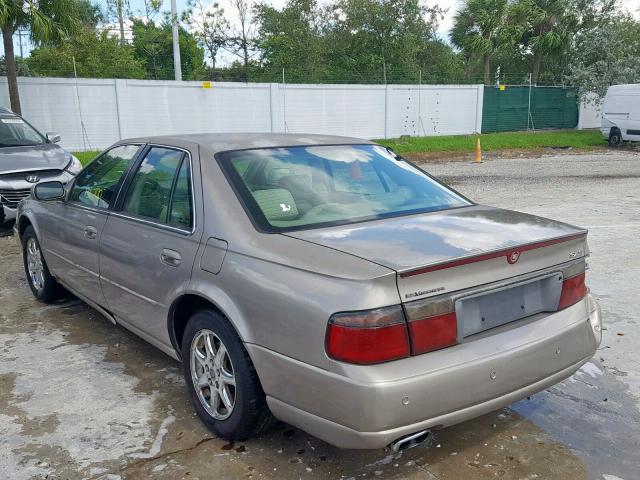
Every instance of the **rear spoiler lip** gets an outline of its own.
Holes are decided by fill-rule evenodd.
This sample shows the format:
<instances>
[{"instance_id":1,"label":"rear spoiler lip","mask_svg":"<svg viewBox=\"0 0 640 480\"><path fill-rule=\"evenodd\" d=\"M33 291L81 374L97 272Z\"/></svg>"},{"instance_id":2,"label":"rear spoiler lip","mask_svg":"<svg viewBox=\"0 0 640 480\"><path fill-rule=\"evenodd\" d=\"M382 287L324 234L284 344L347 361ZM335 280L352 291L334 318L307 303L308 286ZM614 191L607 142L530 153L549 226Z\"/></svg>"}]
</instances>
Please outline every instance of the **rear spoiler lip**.
<instances>
[{"instance_id":1,"label":"rear spoiler lip","mask_svg":"<svg viewBox=\"0 0 640 480\"><path fill-rule=\"evenodd\" d=\"M408 270L397 272L401 278L405 278L459 266L491 259L502 257L508 258L510 254L516 252L520 253L549 246L587 237L588 231L584 230L579 233L567 235L546 240L538 241L532 243L520 245L488 252L459 258Z\"/></svg>"}]
</instances>

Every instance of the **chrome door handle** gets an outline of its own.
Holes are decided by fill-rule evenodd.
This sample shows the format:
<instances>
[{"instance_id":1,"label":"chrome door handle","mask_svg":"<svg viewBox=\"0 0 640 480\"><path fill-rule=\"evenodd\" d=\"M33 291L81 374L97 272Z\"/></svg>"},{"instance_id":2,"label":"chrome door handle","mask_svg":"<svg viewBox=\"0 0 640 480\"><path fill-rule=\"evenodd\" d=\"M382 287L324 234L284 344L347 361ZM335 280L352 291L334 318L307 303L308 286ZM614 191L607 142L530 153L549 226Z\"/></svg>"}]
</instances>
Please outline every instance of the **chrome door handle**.
<instances>
[{"instance_id":1,"label":"chrome door handle","mask_svg":"<svg viewBox=\"0 0 640 480\"><path fill-rule=\"evenodd\" d=\"M169 266L176 267L180 265L181 261L181 255L177 252L173 250L167 249L163 249L161 253L160 258L161 262Z\"/></svg>"},{"instance_id":2,"label":"chrome door handle","mask_svg":"<svg viewBox=\"0 0 640 480\"><path fill-rule=\"evenodd\" d=\"M88 239L95 239L97 236L97 230L95 227L91 226L86 226L84 229L84 236Z\"/></svg>"}]
</instances>

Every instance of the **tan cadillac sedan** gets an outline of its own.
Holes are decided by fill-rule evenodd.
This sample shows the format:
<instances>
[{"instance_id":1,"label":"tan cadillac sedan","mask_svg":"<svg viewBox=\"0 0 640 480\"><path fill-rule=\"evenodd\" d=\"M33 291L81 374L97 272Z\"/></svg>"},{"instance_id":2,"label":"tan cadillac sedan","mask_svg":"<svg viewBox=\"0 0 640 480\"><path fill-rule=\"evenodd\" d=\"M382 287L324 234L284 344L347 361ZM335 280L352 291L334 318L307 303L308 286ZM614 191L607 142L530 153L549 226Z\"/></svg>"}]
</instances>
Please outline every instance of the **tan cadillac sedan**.
<instances>
[{"instance_id":1,"label":"tan cadillac sedan","mask_svg":"<svg viewBox=\"0 0 640 480\"><path fill-rule=\"evenodd\" d=\"M182 362L191 400L200 419L220 437L241 440L265 428L275 416L332 444L347 448L407 448L426 438L429 430L450 426L509 404L567 378L593 355L601 339L601 312L585 286L586 230L552 220L475 204L386 148L365 140L313 135L235 134L205 134L141 138L122 141L103 152L67 186L54 182L39 183L18 208L16 232L23 247L25 271L35 297L52 303L68 290L108 317Z\"/></svg>"}]
</instances>

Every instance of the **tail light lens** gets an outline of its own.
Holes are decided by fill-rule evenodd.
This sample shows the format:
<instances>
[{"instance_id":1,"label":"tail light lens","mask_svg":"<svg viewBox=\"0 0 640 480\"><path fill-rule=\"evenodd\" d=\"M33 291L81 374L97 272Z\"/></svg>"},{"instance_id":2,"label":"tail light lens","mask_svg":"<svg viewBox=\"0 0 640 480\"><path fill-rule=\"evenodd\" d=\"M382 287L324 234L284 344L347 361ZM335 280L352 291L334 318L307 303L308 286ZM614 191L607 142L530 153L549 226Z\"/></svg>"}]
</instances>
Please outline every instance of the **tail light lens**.
<instances>
[{"instance_id":1,"label":"tail light lens","mask_svg":"<svg viewBox=\"0 0 640 480\"><path fill-rule=\"evenodd\" d=\"M412 356L451 346L457 344L457 320L453 300L450 296L415 301L405 304L410 338Z\"/></svg>"},{"instance_id":2,"label":"tail light lens","mask_svg":"<svg viewBox=\"0 0 640 480\"><path fill-rule=\"evenodd\" d=\"M562 290L558 306L558 310L566 308L575 304L584 298L587 294L588 290L585 284L585 273L583 270L582 272L571 277L563 280Z\"/></svg>"},{"instance_id":3,"label":"tail light lens","mask_svg":"<svg viewBox=\"0 0 640 480\"><path fill-rule=\"evenodd\" d=\"M458 344L458 328L453 295L443 295L435 297L412 301L405 304L365 311L336 313L330 318L326 338L326 349L328 356L336 360L357 364L375 364L403 358L445 348ZM557 310L561 310L579 302L587 295L588 289L585 284L585 261L575 263L563 269L563 283Z\"/></svg>"},{"instance_id":4,"label":"tail light lens","mask_svg":"<svg viewBox=\"0 0 640 480\"><path fill-rule=\"evenodd\" d=\"M365 311L338 313L333 315L329 322L326 339L326 351L331 358L341 361L359 364L374 364L404 358L410 356L410 349L406 324L401 305L372 310Z\"/></svg>"}]
</instances>

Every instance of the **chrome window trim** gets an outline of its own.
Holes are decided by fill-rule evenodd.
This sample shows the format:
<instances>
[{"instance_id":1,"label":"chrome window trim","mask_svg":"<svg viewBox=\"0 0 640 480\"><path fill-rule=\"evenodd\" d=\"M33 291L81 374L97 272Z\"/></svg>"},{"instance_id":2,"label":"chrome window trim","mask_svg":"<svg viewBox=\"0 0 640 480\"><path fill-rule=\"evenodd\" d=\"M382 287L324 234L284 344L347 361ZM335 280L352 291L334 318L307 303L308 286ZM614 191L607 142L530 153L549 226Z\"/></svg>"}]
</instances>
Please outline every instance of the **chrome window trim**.
<instances>
[{"instance_id":1,"label":"chrome window trim","mask_svg":"<svg viewBox=\"0 0 640 480\"><path fill-rule=\"evenodd\" d=\"M191 153L188 149L176 146L153 143L146 143L145 145L150 148L157 147L171 149L185 152L188 159L190 172L191 193L192 211L192 225L191 230L175 227L167 223L158 222L141 217L127 214L121 211L108 211L110 215L157 228L166 230L185 235L191 236L195 233L197 224L197 212L195 200L195 184L193 178L193 163ZM123 192L118 191L118 197ZM132 173L134 177L137 171Z\"/></svg>"}]
</instances>

